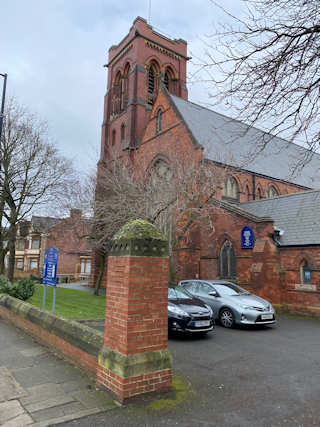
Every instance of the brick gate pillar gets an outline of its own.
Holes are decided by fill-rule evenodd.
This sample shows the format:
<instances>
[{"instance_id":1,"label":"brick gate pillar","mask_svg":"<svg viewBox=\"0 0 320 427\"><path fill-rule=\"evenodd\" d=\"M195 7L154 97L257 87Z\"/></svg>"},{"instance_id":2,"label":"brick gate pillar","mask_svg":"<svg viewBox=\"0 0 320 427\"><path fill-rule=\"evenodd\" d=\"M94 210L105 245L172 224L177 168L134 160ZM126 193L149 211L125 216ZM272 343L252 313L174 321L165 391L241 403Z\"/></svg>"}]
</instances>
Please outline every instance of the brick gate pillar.
<instances>
[{"instance_id":1,"label":"brick gate pillar","mask_svg":"<svg viewBox=\"0 0 320 427\"><path fill-rule=\"evenodd\" d=\"M112 391L121 402L139 394L151 392L168 391L171 387L172 376L171 369L171 357L167 348L168 338L168 279L169 275L168 246L167 240L153 225L141 220L135 220L124 226L114 238L108 260L107 286L106 293L106 313L104 339L104 346L99 356L97 376L97 383Z\"/></svg>"}]
</instances>

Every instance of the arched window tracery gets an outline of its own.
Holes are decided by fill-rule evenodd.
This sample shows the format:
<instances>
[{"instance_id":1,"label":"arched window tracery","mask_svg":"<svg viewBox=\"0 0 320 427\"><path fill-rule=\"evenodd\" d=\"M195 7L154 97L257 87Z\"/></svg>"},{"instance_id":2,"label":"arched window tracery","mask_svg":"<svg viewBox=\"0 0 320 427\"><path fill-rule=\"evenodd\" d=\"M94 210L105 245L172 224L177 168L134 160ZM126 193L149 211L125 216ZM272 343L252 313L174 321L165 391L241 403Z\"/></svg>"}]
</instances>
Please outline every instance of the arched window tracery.
<instances>
[{"instance_id":1,"label":"arched window tracery","mask_svg":"<svg viewBox=\"0 0 320 427\"><path fill-rule=\"evenodd\" d=\"M154 61L152 62L151 62L148 68L147 79L147 104L152 105L153 105L158 91L159 81L158 83L159 75L159 68L158 64Z\"/></svg>"},{"instance_id":2,"label":"arched window tracery","mask_svg":"<svg viewBox=\"0 0 320 427\"><path fill-rule=\"evenodd\" d=\"M161 132L162 130L163 111L162 110L160 107L157 113L156 120L156 132L157 134Z\"/></svg>"},{"instance_id":3,"label":"arched window tracery","mask_svg":"<svg viewBox=\"0 0 320 427\"><path fill-rule=\"evenodd\" d=\"M174 78L174 74L171 68L169 67L167 67L165 71L163 81L165 86L169 92L173 94L175 93Z\"/></svg>"},{"instance_id":4,"label":"arched window tracery","mask_svg":"<svg viewBox=\"0 0 320 427\"><path fill-rule=\"evenodd\" d=\"M278 196L278 192L275 188L274 186L270 186L267 193L267 198L273 198Z\"/></svg>"},{"instance_id":5,"label":"arched window tracery","mask_svg":"<svg viewBox=\"0 0 320 427\"><path fill-rule=\"evenodd\" d=\"M302 284L311 284L311 270L308 261L305 259L304 258L300 264L300 279Z\"/></svg>"},{"instance_id":6,"label":"arched window tracery","mask_svg":"<svg viewBox=\"0 0 320 427\"><path fill-rule=\"evenodd\" d=\"M129 90L129 79L130 65L131 64L127 63L124 69L123 79L122 92L122 110L124 110L126 109L128 104Z\"/></svg>"},{"instance_id":7,"label":"arched window tracery","mask_svg":"<svg viewBox=\"0 0 320 427\"><path fill-rule=\"evenodd\" d=\"M227 177L224 182L223 192L222 193L223 197L230 198L230 199L239 200L239 191L238 184L236 180L236 179L231 176L227 176Z\"/></svg>"},{"instance_id":8,"label":"arched window tracery","mask_svg":"<svg viewBox=\"0 0 320 427\"><path fill-rule=\"evenodd\" d=\"M221 248L220 255L220 277L223 278L228 279L235 278L236 276L236 264L235 253L232 245L230 241L228 240L226 241L225 241Z\"/></svg>"}]
</instances>

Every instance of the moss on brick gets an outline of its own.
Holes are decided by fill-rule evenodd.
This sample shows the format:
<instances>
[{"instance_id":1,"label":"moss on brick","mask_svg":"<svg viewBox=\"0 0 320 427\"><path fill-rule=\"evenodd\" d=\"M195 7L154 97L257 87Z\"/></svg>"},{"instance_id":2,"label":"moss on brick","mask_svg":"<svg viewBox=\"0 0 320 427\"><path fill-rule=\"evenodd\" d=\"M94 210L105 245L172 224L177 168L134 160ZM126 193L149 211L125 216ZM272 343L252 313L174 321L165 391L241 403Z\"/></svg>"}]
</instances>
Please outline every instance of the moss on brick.
<instances>
[{"instance_id":1,"label":"moss on brick","mask_svg":"<svg viewBox=\"0 0 320 427\"><path fill-rule=\"evenodd\" d=\"M126 223L113 238L114 241L120 240L143 239L149 239L156 240L167 241L167 238L152 224L147 221L138 219Z\"/></svg>"},{"instance_id":2,"label":"moss on brick","mask_svg":"<svg viewBox=\"0 0 320 427\"><path fill-rule=\"evenodd\" d=\"M98 358L99 365L109 370L121 378L127 378L141 375L163 370L172 368L172 357L168 350L160 350L134 354L126 356L116 351L104 346L101 351Z\"/></svg>"},{"instance_id":3,"label":"moss on brick","mask_svg":"<svg viewBox=\"0 0 320 427\"><path fill-rule=\"evenodd\" d=\"M111 248L110 256L140 256L163 257L168 257L168 242L166 237L152 224L146 221L140 219L136 219L124 225L114 237Z\"/></svg>"}]
</instances>

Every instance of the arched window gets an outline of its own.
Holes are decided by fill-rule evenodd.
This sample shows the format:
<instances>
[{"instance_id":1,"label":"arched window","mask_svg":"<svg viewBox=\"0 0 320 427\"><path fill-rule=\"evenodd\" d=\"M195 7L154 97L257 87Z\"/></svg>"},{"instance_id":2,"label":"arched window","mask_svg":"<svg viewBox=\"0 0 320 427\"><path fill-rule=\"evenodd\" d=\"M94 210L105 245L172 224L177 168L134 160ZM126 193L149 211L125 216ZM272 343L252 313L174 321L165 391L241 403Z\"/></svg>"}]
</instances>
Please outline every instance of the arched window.
<instances>
[{"instance_id":1,"label":"arched window","mask_svg":"<svg viewBox=\"0 0 320 427\"><path fill-rule=\"evenodd\" d=\"M274 186L270 186L267 193L267 198L273 198L278 196L278 193Z\"/></svg>"},{"instance_id":2,"label":"arched window","mask_svg":"<svg viewBox=\"0 0 320 427\"><path fill-rule=\"evenodd\" d=\"M230 241L227 240L223 245L220 252L220 277L223 278L229 279L237 277L236 276L236 263L234 250Z\"/></svg>"},{"instance_id":3,"label":"arched window","mask_svg":"<svg viewBox=\"0 0 320 427\"><path fill-rule=\"evenodd\" d=\"M164 84L165 86L169 92L174 93L174 76L173 72L170 67L167 67L164 74Z\"/></svg>"},{"instance_id":4,"label":"arched window","mask_svg":"<svg viewBox=\"0 0 320 427\"><path fill-rule=\"evenodd\" d=\"M309 266L308 261L305 259L301 262L300 267L300 275L301 283L304 284L310 284L311 282L311 270Z\"/></svg>"},{"instance_id":5,"label":"arched window","mask_svg":"<svg viewBox=\"0 0 320 427\"><path fill-rule=\"evenodd\" d=\"M161 181L167 183L167 182L171 182L173 178L173 174L171 169L167 162L163 160L159 159L155 163L153 167L154 175L159 182Z\"/></svg>"},{"instance_id":6,"label":"arched window","mask_svg":"<svg viewBox=\"0 0 320 427\"><path fill-rule=\"evenodd\" d=\"M236 200L240 199L239 198L239 191L237 181L232 176L228 176L225 180L222 194L223 196L224 197Z\"/></svg>"},{"instance_id":7,"label":"arched window","mask_svg":"<svg viewBox=\"0 0 320 427\"><path fill-rule=\"evenodd\" d=\"M122 144L125 140L125 126L124 122L121 126L121 142Z\"/></svg>"},{"instance_id":8,"label":"arched window","mask_svg":"<svg viewBox=\"0 0 320 427\"><path fill-rule=\"evenodd\" d=\"M119 114L121 109L122 89L122 77L120 71L116 74L116 75L113 86L112 95L112 111L113 115Z\"/></svg>"},{"instance_id":9,"label":"arched window","mask_svg":"<svg viewBox=\"0 0 320 427\"><path fill-rule=\"evenodd\" d=\"M259 199L259 200L263 198L262 195L261 189L259 188L258 187L257 194L257 199Z\"/></svg>"},{"instance_id":10,"label":"arched window","mask_svg":"<svg viewBox=\"0 0 320 427\"><path fill-rule=\"evenodd\" d=\"M114 130L112 131L112 135L111 142L112 146L114 146L116 142L116 130Z\"/></svg>"},{"instance_id":11,"label":"arched window","mask_svg":"<svg viewBox=\"0 0 320 427\"><path fill-rule=\"evenodd\" d=\"M161 109L159 109L157 113L156 122L156 132L157 134L161 132L162 130L162 119L163 113Z\"/></svg>"},{"instance_id":12,"label":"arched window","mask_svg":"<svg viewBox=\"0 0 320 427\"><path fill-rule=\"evenodd\" d=\"M152 105L154 104L154 102L158 89L158 68L156 63L152 62L149 67L148 71L147 80L147 104Z\"/></svg>"},{"instance_id":13,"label":"arched window","mask_svg":"<svg viewBox=\"0 0 320 427\"><path fill-rule=\"evenodd\" d=\"M122 90L122 110L124 110L126 109L128 104L129 88L129 79L130 65L131 64L127 63L124 69L123 79Z\"/></svg>"}]
</instances>

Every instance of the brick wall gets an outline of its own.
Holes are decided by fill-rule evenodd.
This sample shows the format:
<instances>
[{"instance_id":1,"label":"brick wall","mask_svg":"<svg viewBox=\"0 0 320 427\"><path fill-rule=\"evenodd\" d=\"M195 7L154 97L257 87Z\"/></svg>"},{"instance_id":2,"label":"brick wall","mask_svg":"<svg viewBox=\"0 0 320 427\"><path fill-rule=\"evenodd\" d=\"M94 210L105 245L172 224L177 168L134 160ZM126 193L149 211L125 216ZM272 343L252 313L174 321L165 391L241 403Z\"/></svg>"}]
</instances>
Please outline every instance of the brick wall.
<instances>
[{"instance_id":1,"label":"brick wall","mask_svg":"<svg viewBox=\"0 0 320 427\"><path fill-rule=\"evenodd\" d=\"M315 311L319 313L316 308L320 309L320 251L318 247L307 247L305 248L286 248L280 250L280 256L283 273L283 284L286 290L286 304L291 305L293 310L298 311ZM311 284L305 284L301 283L300 267L302 260L307 260L311 271Z\"/></svg>"},{"instance_id":2,"label":"brick wall","mask_svg":"<svg viewBox=\"0 0 320 427\"><path fill-rule=\"evenodd\" d=\"M6 295L0 295L0 316L14 324L17 327L32 335L34 339L38 341L64 356L67 360L76 366L82 368L91 377L95 378L98 364L98 355L103 343L103 337L102 333L75 322L60 318L52 313L42 311L31 305Z\"/></svg>"},{"instance_id":3,"label":"brick wall","mask_svg":"<svg viewBox=\"0 0 320 427\"><path fill-rule=\"evenodd\" d=\"M46 240L46 250L51 246L53 246L59 250L58 275L74 275L80 273L80 256L91 256L91 249L88 242L89 224L87 220L81 216L81 211L73 209L69 218L64 219L56 225L50 228L50 233Z\"/></svg>"}]
</instances>

